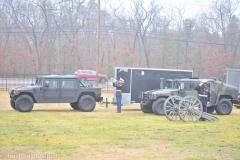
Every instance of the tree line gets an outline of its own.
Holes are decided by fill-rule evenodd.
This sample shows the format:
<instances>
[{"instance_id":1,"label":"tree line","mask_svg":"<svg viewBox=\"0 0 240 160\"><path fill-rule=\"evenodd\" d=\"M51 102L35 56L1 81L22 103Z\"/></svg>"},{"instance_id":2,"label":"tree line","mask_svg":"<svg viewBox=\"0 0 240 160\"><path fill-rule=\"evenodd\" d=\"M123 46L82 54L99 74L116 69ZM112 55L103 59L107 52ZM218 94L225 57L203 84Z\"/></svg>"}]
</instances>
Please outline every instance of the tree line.
<instances>
[{"instance_id":1,"label":"tree line","mask_svg":"<svg viewBox=\"0 0 240 160\"><path fill-rule=\"evenodd\" d=\"M129 10L124 9L122 1L116 0L117 1L102 2L100 13L100 42L99 65L99 72L111 76L114 74L114 67L130 67L151 68L193 70L194 76L203 77L221 77L226 72L226 68L240 68L240 49L239 45L240 41L240 8L238 0L212 0L206 7L200 4L201 1L195 0L199 5L199 12L192 17L187 16L186 5L178 6L160 4L155 0L148 1L142 0L129 0ZM30 74L28 73L40 74L44 73L51 74L72 74L78 69L96 69L98 5L96 0L28 0L24 1L20 0L0 0L0 73L5 73L9 72L13 73Z\"/></svg>"}]
</instances>

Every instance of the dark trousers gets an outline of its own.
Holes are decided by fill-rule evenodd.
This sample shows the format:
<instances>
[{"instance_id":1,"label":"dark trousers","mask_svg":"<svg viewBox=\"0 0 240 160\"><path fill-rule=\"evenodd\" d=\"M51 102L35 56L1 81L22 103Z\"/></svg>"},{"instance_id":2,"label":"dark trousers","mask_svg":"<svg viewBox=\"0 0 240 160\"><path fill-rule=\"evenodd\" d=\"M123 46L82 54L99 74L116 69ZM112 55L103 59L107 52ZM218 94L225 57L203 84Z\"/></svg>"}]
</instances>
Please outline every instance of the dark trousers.
<instances>
[{"instance_id":1,"label":"dark trousers","mask_svg":"<svg viewBox=\"0 0 240 160\"><path fill-rule=\"evenodd\" d=\"M203 112L207 112L207 104L203 104L202 107L203 105ZM201 117L200 120L207 120L205 118Z\"/></svg>"},{"instance_id":2,"label":"dark trousers","mask_svg":"<svg viewBox=\"0 0 240 160\"><path fill-rule=\"evenodd\" d=\"M117 112L121 113L121 103L122 97L121 96L117 96L116 98L117 106Z\"/></svg>"}]
</instances>

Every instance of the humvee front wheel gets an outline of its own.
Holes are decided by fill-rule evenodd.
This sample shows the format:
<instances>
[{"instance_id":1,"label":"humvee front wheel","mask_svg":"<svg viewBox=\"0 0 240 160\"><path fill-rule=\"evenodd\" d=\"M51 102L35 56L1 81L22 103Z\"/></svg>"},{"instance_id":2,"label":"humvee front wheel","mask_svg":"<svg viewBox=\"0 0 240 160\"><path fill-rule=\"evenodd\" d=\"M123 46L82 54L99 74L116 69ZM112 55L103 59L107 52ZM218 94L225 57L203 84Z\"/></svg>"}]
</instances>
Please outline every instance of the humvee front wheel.
<instances>
[{"instance_id":1,"label":"humvee front wheel","mask_svg":"<svg viewBox=\"0 0 240 160\"><path fill-rule=\"evenodd\" d=\"M15 102L11 99L10 98L10 103L11 107L15 110L17 110L16 105L15 107Z\"/></svg>"},{"instance_id":2,"label":"humvee front wheel","mask_svg":"<svg viewBox=\"0 0 240 160\"><path fill-rule=\"evenodd\" d=\"M140 104L141 110L145 113L153 113L152 107L151 107L147 105L143 105L142 103Z\"/></svg>"},{"instance_id":3,"label":"humvee front wheel","mask_svg":"<svg viewBox=\"0 0 240 160\"><path fill-rule=\"evenodd\" d=\"M70 105L74 110L78 110L79 109L78 106L77 102L73 102L75 103L70 103Z\"/></svg>"},{"instance_id":4,"label":"humvee front wheel","mask_svg":"<svg viewBox=\"0 0 240 160\"><path fill-rule=\"evenodd\" d=\"M164 104L166 99L164 98L160 98L158 99L153 103L152 108L153 112L157 115L164 115L165 114L164 109Z\"/></svg>"},{"instance_id":5,"label":"humvee front wheel","mask_svg":"<svg viewBox=\"0 0 240 160\"><path fill-rule=\"evenodd\" d=\"M231 101L225 98L221 98L216 107L216 111L218 115L229 115L232 111L232 105Z\"/></svg>"},{"instance_id":6,"label":"humvee front wheel","mask_svg":"<svg viewBox=\"0 0 240 160\"><path fill-rule=\"evenodd\" d=\"M28 95L20 95L16 100L15 105L17 110L21 112L28 112L32 110L34 103L32 98Z\"/></svg>"},{"instance_id":7,"label":"humvee front wheel","mask_svg":"<svg viewBox=\"0 0 240 160\"><path fill-rule=\"evenodd\" d=\"M78 109L84 112L90 112L94 110L96 105L96 101L95 100L92 96L88 95L85 95L81 97L78 102Z\"/></svg>"}]
</instances>

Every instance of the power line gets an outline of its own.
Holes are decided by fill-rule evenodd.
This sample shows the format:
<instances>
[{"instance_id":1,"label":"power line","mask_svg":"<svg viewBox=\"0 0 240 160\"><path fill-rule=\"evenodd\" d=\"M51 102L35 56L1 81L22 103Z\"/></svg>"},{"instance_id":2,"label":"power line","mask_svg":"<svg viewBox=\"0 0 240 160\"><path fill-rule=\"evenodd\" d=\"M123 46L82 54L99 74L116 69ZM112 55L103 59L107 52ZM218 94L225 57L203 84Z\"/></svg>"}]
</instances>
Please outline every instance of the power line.
<instances>
[{"instance_id":1,"label":"power line","mask_svg":"<svg viewBox=\"0 0 240 160\"><path fill-rule=\"evenodd\" d=\"M83 36L78 34L94 34L93 38L97 33L96 32L96 28L94 27L91 28L87 27L75 27L77 26L72 27L68 26L64 26L64 28L60 30L56 30L49 32L39 31L40 30L45 29L47 28L41 27L37 27L33 29L38 30L38 31L23 31L20 29L32 29L31 27L26 27L22 28L16 27L0 27L0 36L17 36L20 34L27 34L29 35L34 34L38 36L46 35L53 36L66 36L66 34L72 36L72 35L76 35ZM200 39L197 37L192 36L187 39L183 36L176 38L165 38L171 35L170 34L166 35L164 35L160 33L155 33L154 36L146 36L147 39L157 39L167 41L185 42L212 45L227 46L236 47L236 45L232 44L226 44L214 42L201 41L193 40L194 39ZM116 28L108 27L103 27L102 25L101 29L101 33L100 34L104 36L122 36L120 37L127 36L136 36L140 37L140 35L133 29ZM75 34L75 30L63 30L66 29L72 29L75 28L75 29L79 28L82 30L78 30ZM18 29L22 31L10 31L13 29ZM48 27L56 29L57 27L58 26L54 27ZM5 30L6 31L1 31L1 30Z\"/></svg>"}]
</instances>

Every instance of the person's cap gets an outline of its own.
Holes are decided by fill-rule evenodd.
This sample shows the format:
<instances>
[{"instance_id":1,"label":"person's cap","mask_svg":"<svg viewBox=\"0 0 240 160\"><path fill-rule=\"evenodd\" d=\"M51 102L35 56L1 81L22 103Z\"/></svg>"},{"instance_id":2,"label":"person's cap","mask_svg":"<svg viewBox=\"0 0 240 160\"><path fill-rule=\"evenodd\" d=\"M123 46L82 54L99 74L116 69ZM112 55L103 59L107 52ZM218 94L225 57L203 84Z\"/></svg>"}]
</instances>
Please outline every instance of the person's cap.
<instances>
[{"instance_id":1,"label":"person's cap","mask_svg":"<svg viewBox=\"0 0 240 160\"><path fill-rule=\"evenodd\" d=\"M124 82L124 79L121 78L118 80Z\"/></svg>"},{"instance_id":2,"label":"person's cap","mask_svg":"<svg viewBox=\"0 0 240 160\"><path fill-rule=\"evenodd\" d=\"M201 86L205 83L200 83L199 86Z\"/></svg>"}]
</instances>

